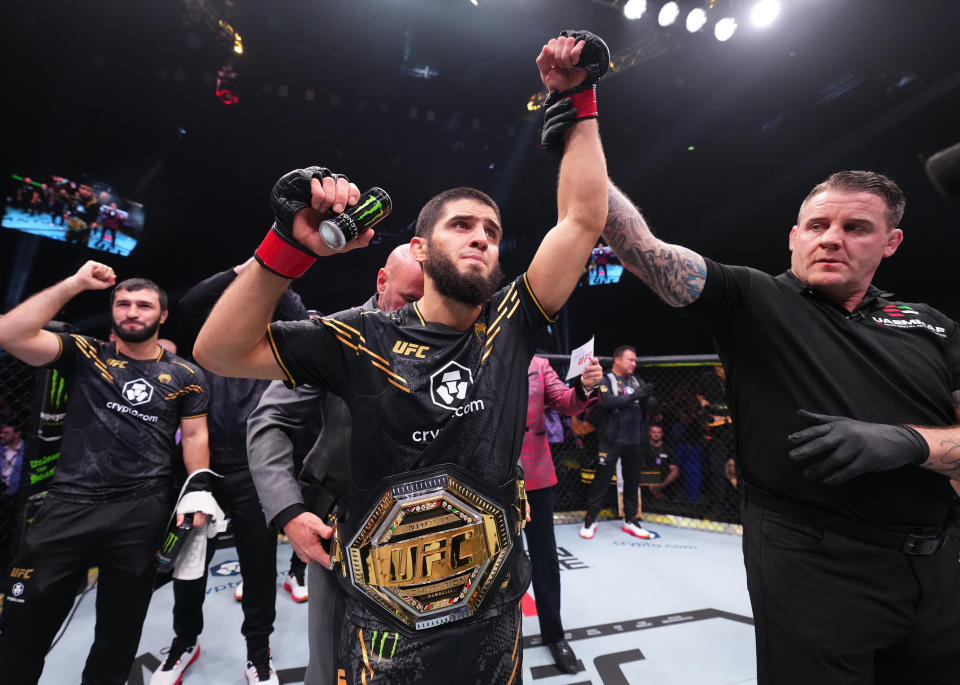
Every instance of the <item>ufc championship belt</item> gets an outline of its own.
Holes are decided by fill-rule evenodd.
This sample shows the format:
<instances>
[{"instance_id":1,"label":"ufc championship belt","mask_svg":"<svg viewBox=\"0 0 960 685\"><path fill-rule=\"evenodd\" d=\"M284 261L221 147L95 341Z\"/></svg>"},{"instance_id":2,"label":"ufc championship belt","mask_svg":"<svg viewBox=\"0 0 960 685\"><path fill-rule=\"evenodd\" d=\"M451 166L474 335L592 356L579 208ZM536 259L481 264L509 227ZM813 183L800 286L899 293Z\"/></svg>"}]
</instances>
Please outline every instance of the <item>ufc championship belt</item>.
<instances>
[{"instance_id":1,"label":"ufc championship belt","mask_svg":"<svg viewBox=\"0 0 960 685\"><path fill-rule=\"evenodd\" d=\"M508 558L523 551L519 537L525 517L526 499L522 480L514 478L497 488L484 485L460 467L446 464L385 479L373 492L380 494L363 516L356 517L347 531L346 521L334 520L331 547L334 571L350 594L362 597L382 613L409 629L420 631L450 623L466 621L478 614L485 601L504 581Z\"/></svg>"}]
</instances>

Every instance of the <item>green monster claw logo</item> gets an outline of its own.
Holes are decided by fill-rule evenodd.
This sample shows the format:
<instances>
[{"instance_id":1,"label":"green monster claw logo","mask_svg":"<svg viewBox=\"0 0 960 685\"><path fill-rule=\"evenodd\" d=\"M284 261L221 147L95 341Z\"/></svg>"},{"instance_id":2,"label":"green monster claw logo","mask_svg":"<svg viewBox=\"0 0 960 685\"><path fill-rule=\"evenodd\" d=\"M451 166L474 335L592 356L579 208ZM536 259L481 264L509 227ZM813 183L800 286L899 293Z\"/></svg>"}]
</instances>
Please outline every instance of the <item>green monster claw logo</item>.
<instances>
[{"instance_id":1,"label":"green monster claw logo","mask_svg":"<svg viewBox=\"0 0 960 685\"><path fill-rule=\"evenodd\" d=\"M162 546L162 550L165 554L169 552L178 539L177 535L173 533L169 533L167 538Z\"/></svg>"},{"instance_id":2,"label":"green monster claw logo","mask_svg":"<svg viewBox=\"0 0 960 685\"><path fill-rule=\"evenodd\" d=\"M50 405L53 410L58 409L66 399L64 391L65 389L65 379L57 370L53 370L50 386Z\"/></svg>"},{"instance_id":3,"label":"green monster claw logo","mask_svg":"<svg viewBox=\"0 0 960 685\"><path fill-rule=\"evenodd\" d=\"M369 196L362 204L357 207L356 211L360 212L356 217L356 223L364 228L368 227L384 215L384 210L383 205L376 196Z\"/></svg>"},{"instance_id":4,"label":"green monster claw logo","mask_svg":"<svg viewBox=\"0 0 960 685\"><path fill-rule=\"evenodd\" d=\"M391 635L393 636L389 654L386 658L392 659L395 653L399 638L399 633L392 633L388 632L380 633L374 630L371 643L371 653L376 653L378 656L378 663L383 659L385 643L389 640ZM379 634L380 641L379 652L377 649L377 640Z\"/></svg>"}]
</instances>

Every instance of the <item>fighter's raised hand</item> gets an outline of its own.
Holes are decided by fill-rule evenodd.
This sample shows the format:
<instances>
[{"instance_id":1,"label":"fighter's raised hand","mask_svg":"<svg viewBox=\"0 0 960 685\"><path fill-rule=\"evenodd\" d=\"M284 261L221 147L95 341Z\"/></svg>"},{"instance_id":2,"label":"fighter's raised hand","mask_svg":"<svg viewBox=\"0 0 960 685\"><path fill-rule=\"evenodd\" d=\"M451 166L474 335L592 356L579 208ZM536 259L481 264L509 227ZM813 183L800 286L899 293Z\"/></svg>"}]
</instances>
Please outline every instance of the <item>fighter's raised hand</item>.
<instances>
[{"instance_id":1,"label":"fighter's raised hand","mask_svg":"<svg viewBox=\"0 0 960 685\"><path fill-rule=\"evenodd\" d=\"M323 240L318 230L321 222L343 212L349 207L356 204L360 196L359 188L343 176L328 176L321 179L314 177L310 179L310 206L299 211L294 215L293 233L296 240L319 256L327 256L369 245L374 233L372 229L368 229L350 241L340 250L334 250Z\"/></svg>"},{"instance_id":2,"label":"fighter's raised hand","mask_svg":"<svg viewBox=\"0 0 960 685\"><path fill-rule=\"evenodd\" d=\"M84 290L102 290L113 286L116 281L116 276L112 268L104 264L91 260L84 263L74 275L74 279L82 286Z\"/></svg>"},{"instance_id":3,"label":"fighter's raised hand","mask_svg":"<svg viewBox=\"0 0 960 685\"><path fill-rule=\"evenodd\" d=\"M585 44L584 40L578 40L572 36L565 36L561 35L548 41L543 47L541 52L536 61L543 84L550 90L565 91L575 88L583 83L587 77L587 70L577 66Z\"/></svg>"},{"instance_id":4,"label":"fighter's raised hand","mask_svg":"<svg viewBox=\"0 0 960 685\"><path fill-rule=\"evenodd\" d=\"M305 272L318 256L325 256L367 245L372 237L372 230L367 230L348 243L340 250L333 250L324 243L318 231L320 223L356 203L360 195L357 186L341 175L334 174L325 168L313 166L288 172L275 183L271 192L271 205L276 218L271 230L255 254L257 261L268 270L286 278L297 278Z\"/></svg>"}]
</instances>

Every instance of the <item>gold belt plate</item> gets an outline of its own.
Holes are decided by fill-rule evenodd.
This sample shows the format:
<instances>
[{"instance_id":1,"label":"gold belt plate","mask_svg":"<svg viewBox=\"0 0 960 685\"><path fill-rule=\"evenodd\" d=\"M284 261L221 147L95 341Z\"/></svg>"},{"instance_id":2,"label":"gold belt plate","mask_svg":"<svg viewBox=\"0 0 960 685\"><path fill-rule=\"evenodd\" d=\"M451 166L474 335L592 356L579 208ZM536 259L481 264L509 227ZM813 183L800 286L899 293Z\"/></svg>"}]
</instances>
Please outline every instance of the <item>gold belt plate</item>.
<instances>
[{"instance_id":1,"label":"gold belt plate","mask_svg":"<svg viewBox=\"0 0 960 685\"><path fill-rule=\"evenodd\" d=\"M351 541L339 540L339 530L334 533L334 542L342 546L335 554L347 579L357 590L411 628L420 630L468 618L474 614L485 596L493 589L498 574L513 546L505 509L451 475L436 475L391 486L383 495Z\"/></svg>"}]
</instances>

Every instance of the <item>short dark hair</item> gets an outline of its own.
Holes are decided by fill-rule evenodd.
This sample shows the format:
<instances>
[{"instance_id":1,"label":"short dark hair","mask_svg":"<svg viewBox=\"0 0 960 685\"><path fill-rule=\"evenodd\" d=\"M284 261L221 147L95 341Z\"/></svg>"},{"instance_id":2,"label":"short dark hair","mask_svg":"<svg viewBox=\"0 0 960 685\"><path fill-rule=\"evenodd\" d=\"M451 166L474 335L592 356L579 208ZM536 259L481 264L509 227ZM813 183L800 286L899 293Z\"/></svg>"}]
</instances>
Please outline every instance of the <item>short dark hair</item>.
<instances>
[{"instance_id":1,"label":"short dark hair","mask_svg":"<svg viewBox=\"0 0 960 685\"><path fill-rule=\"evenodd\" d=\"M142 278L130 278L116 284L111 292L110 301L111 307L115 300L117 292L121 290L132 292L143 290L151 290L157 293L161 311L168 310L168 299L164 290L154 282L148 279Z\"/></svg>"},{"instance_id":2,"label":"short dark hair","mask_svg":"<svg viewBox=\"0 0 960 685\"><path fill-rule=\"evenodd\" d=\"M470 187L457 187L442 192L429 200L423 207L418 216L414 236L429 239L436 224L446 204L451 201L462 199L476 200L492 208L496 214L497 222L502 224L500 212L498 205L489 195L477 189Z\"/></svg>"},{"instance_id":3,"label":"short dark hair","mask_svg":"<svg viewBox=\"0 0 960 685\"><path fill-rule=\"evenodd\" d=\"M828 190L837 190L847 192L865 192L873 194L884 200L887 208L887 219L890 229L898 226L903 216L905 207L905 197L901 189L893 180L882 174L871 171L848 170L834 173L825 180L814 187L801 204L801 212L803 207L813 196Z\"/></svg>"},{"instance_id":4,"label":"short dark hair","mask_svg":"<svg viewBox=\"0 0 960 685\"><path fill-rule=\"evenodd\" d=\"M614 350L613 355L614 358L621 358L626 351L632 351L636 356L637 350L633 346L627 345L621 345Z\"/></svg>"}]
</instances>

